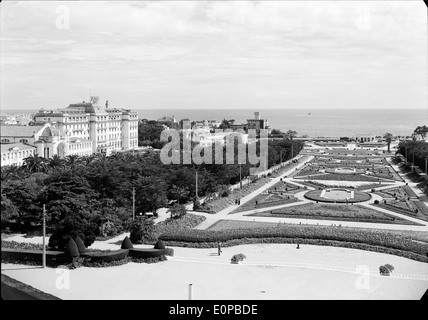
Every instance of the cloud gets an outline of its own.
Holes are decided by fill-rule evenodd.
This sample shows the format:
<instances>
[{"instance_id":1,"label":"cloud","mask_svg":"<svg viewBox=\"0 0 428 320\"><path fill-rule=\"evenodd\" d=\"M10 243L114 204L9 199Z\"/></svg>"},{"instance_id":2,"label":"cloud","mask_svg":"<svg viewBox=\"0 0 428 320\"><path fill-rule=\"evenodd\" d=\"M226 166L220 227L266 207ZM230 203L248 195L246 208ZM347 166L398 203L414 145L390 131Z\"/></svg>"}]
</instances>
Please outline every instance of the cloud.
<instances>
[{"instance_id":1,"label":"cloud","mask_svg":"<svg viewBox=\"0 0 428 320\"><path fill-rule=\"evenodd\" d=\"M30 106L37 102L62 101L66 98L73 99L72 94L86 91L85 86L106 94L114 94L128 105L141 105L141 101L165 107L190 107L179 99L192 102L193 107L202 106L208 97L222 104L217 107L228 107L227 101L242 101L242 108L252 94L260 99L270 95L273 106L279 102L307 100L304 90L322 98L321 105L345 105L354 96L361 97L360 105L373 103L373 99L364 100L364 91L370 96L376 89L384 92L385 104L399 106L393 99L388 99L388 92L397 92L410 101L426 97L426 11L422 3L403 1L384 2L380 1L319 2L295 1L160 1L150 2L80 1L76 2L2 2L1 20L0 55L2 102L14 106L18 103L12 97L19 95L26 99L23 90L38 92L48 91L53 94L19 103ZM58 5L67 7L69 13L70 29L60 29L56 27ZM339 88L347 88L348 94L337 92ZM221 99L214 98L219 92L223 95ZM35 75L39 81L29 81ZM184 98L191 93L192 99Z\"/></svg>"}]
</instances>

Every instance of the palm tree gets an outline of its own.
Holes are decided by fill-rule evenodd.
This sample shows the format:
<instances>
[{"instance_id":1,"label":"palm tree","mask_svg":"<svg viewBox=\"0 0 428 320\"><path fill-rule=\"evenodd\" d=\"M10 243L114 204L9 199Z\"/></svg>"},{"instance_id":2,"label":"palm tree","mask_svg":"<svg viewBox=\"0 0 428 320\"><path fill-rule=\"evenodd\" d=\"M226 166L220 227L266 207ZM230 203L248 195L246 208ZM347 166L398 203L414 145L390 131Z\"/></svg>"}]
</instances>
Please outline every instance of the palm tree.
<instances>
[{"instance_id":1,"label":"palm tree","mask_svg":"<svg viewBox=\"0 0 428 320\"><path fill-rule=\"evenodd\" d=\"M393 135L390 133L385 133L383 137L387 143L388 147L388 153L390 153L390 145L392 141Z\"/></svg>"},{"instance_id":2,"label":"palm tree","mask_svg":"<svg viewBox=\"0 0 428 320\"><path fill-rule=\"evenodd\" d=\"M29 173L42 172L46 172L47 170L46 159L35 154L28 157L24 159L23 164L23 165Z\"/></svg>"},{"instance_id":3,"label":"palm tree","mask_svg":"<svg viewBox=\"0 0 428 320\"><path fill-rule=\"evenodd\" d=\"M64 168L65 164L63 159L61 159L57 154L52 157L52 158L48 160L48 167L54 170L56 169L60 169Z\"/></svg>"},{"instance_id":4,"label":"palm tree","mask_svg":"<svg viewBox=\"0 0 428 320\"><path fill-rule=\"evenodd\" d=\"M78 155L68 155L65 159L65 161L68 167L73 171L80 162L81 159L80 159Z\"/></svg>"},{"instance_id":5,"label":"palm tree","mask_svg":"<svg viewBox=\"0 0 428 320\"><path fill-rule=\"evenodd\" d=\"M21 167L19 167L15 165L11 165L9 166L5 166L1 167L1 181L5 181L6 180L10 177L19 177L21 172Z\"/></svg>"}]
</instances>

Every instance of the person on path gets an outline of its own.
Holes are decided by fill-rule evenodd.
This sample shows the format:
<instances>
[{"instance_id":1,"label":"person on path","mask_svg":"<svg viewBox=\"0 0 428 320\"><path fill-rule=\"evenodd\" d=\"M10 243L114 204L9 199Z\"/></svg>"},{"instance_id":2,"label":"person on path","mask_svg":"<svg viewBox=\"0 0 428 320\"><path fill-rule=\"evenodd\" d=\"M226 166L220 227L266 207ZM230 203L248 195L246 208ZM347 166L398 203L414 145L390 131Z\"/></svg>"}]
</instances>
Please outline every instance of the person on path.
<instances>
[{"instance_id":1,"label":"person on path","mask_svg":"<svg viewBox=\"0 0 428 320\"><path fill-rule=\"evenodd\" d=\"M222 251L221 248L221 242L218 242L218 253L219 257Z\"/></svg>"}]
</instances>

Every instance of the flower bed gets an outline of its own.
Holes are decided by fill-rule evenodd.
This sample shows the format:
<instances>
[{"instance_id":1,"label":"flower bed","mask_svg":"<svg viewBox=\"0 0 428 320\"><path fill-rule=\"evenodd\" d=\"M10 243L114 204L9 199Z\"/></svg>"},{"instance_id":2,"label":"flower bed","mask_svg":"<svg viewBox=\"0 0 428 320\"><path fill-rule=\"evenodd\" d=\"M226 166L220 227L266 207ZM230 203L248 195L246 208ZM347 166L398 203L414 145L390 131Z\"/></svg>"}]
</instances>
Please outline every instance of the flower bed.
<instances>
[{"instance_id":1,"label":"flower bed","mask_svg":"<svg viewBox=\"0 0 428 320\"><path fill-rule=\"evenodd\" d=\"M305 179L318 180L327 180L346 181L379 181L378 178L374 178L366 175L356 174L320 174L322 175L318 175L306 176ZM296 179L304 179L300 177L296 177Z\"/></svg>"},{"instance_id":2,"label":"flower bed","mask_svg":"<svg viewBox=\"0 0 428 320\"><path fill-rule=\"evenodd\" d=\"M370 194L365 193L358 190L351 190L354 194L353 198L350 198L350 194L346 199L345 197L341 198L334 198L322 197L321 194L325 191L323 190L315 190L307 192L304 196L306 198L315 201L334 203L355 203L370 200L371 196ZM331 192L335 192L333 191L338 190L340 189L335 189L333 188ZM345 191L349 191L348 193L352 192L351 191L344 189ZM325 190L329 190L331 189L327 189Z\"/></svg>"},{"instance_id":3,"label":"flower bed","mask_svg":"<svg viewBox=\"0 0 428 320\"><path fill-rule=\"evenodd\" d=\"M177 230L182 229L193 228L203 222L207 217L199 215L188 213L180 218L171 219L167 219L164 221L160 222L154 226L155 228L153 236L154 239L157 239L160 234L167 232L171 230ZM154 244L155 240L150 242L145 242L150 244Z\"/></svg>"},{"instance_id":4,"label":"flower bed","mask_svg":"<svg viewBox=\"0 0 428 320\"><path fill-rule=\"evenodd\" d=\"M291 203L300 201L292 195L269 194L260 194L231 212L231 214L248 211L250 210L262 208L266 208L279 205Z\"/></svg>"},{"instance_id":5,"label":"flower bed","mask_svg":"<svg viewBox=\"0 0 428 320\"><path fill-rule=\"evenodd\" d=\"M407 220L403 219L361 206L357 205L340 205L321 204L310 203L306 204L300 205L268 211L253 214L250 216L274 217L281 218L286 217L290 218L313 219L327 220L350 221L377 223L392 223L414 225L416 224Z\"/></svg>"}]
</instances>

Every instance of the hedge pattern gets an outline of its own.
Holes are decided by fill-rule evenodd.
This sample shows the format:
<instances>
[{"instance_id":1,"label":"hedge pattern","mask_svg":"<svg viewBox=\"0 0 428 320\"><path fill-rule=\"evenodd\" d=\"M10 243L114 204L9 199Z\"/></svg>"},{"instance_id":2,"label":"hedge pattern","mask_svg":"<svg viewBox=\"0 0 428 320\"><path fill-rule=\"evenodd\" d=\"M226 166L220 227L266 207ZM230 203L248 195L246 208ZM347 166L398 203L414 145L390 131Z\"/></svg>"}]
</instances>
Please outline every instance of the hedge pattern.
<instances>
[{"instance_id":1,"label":"hedge pattern","mask_svg":"<svg viewBox=\"0 0 428 320\"><path fill-rule=\"evenodd\" d=\"M274 238L283 239L302 239L318 241L333 241L346 243L361 244L412 253L426 258L428 253L428 243L415 242L408 237L387 232L383 230L364 230L339 227L282 224L275 227L267 228L255 228L233 229L213 231L207 230L189 230L185 232L179 231L161 235L160 238L169 245L173 242L180 242L193 244L203 242L208 243L227 242L232 240L247 239L270 239Z\"/></svg>"}]
</instances>

